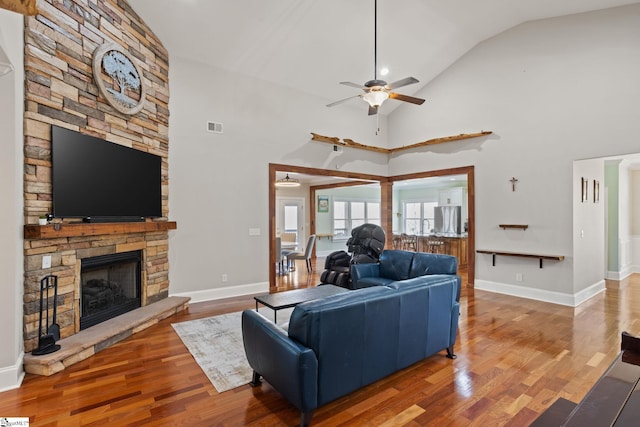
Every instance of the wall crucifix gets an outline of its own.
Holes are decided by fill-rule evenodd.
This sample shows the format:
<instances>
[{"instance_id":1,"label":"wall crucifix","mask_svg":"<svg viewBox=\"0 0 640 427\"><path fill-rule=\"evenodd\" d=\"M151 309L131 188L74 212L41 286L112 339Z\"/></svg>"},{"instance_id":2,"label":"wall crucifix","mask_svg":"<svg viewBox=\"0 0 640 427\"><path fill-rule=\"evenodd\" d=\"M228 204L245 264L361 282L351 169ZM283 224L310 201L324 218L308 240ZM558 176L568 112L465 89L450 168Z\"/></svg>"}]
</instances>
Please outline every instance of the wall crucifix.
<instances>
[{"instance_id":1,"label":"wall crucifix","mask_svg":"<svg viewBox=\"0 0 640 427\"><path fill-rule=\"evenodd\" d=\"M514 177L512 177L509 181L511 182L512 186L512 190L514 193L515 189L515 186L518 181L519 180Z\"/></svg>"}]
</instances>

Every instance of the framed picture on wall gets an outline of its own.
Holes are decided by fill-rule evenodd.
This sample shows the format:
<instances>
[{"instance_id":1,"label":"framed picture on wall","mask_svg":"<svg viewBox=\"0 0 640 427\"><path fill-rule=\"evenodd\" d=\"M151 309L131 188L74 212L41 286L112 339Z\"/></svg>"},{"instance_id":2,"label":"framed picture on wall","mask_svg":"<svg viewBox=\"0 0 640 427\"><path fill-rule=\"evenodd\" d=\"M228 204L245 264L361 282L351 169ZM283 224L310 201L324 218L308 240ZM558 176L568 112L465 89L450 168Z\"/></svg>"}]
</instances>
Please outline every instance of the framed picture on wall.
<instances>
[{"instance_id":1,"label":"framed picture on wall","mask_svg":"<svg viewBox=\"0 0 640 427\"><path fill-rule=\"evenodd\" d=\"M599 203L599 181L595 180L593 182L593 202L595 203Z\"/></svg>"},{"instance_id":2,"label":"framed picture on wall","mask_svg":"<svg viewBox=\"0 0 640 427\"><path fill-rule=\"evenodd\" d=\"M318 212L324 213L329 212L329 197L327 196L318 196L318 209L317 207Z\"/></svg>"},{"instance_id":3,"label":"framed picture on wall","mask_svg":"<svg viewBox=\"0 0 640 427\"><path fill-rule=\"evenodd\" d=\"M581 179L581 202L585 202L588 201L588 182L589 180L583 177Z\"/></svg>"}]
</instances>

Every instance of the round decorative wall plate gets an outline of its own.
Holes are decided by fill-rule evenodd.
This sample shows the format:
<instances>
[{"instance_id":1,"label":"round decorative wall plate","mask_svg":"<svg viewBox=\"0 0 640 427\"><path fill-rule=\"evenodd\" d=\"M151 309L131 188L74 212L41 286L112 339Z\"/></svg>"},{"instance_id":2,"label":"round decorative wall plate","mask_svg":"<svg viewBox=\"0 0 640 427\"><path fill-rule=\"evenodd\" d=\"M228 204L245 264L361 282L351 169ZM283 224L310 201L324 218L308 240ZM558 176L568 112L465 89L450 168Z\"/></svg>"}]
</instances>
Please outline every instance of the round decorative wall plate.
<instances>
[{"instance_id":1,"label":"round decorative wall plate","mask_svg":"<svg viewBox=\"0 0 640 427\"><path fill-rule=\"evenodd\" d=\"M100 92L112 107L123 114L132 115L141 111L144 105L146 90L141 69L130 55L119 45L115 43L106 43L95 49L93 56L93 75Z\"/></svg>"}]
</instances>

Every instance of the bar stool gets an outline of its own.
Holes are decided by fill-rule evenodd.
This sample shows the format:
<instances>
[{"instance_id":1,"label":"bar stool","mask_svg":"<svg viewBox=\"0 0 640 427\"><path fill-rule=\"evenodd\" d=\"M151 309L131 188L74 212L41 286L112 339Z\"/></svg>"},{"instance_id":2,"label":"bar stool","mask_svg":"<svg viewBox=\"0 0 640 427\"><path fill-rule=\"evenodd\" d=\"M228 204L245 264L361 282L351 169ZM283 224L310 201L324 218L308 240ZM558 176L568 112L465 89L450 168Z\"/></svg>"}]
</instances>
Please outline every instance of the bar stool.
<instances>
[{"instance_id":1,"label":"bar stool","mask_svg":"<svg viewBox=\"0 0 640 427\"><path fill-rule=\"evenodd\" d=\"M443 250L444 242L439 240L428 240L427 242L428 252L436 254L439 254L443 252Z\"/></svg>"},{"instance_id":2,"label":"bar stool","mask_svg":"<svg viewBox=\"0 0 640 427\"><path fill-rule=\"evenodd\" d=\"M417 236L415 235L407 235L406 233L402 233L401 235L402 241L402 248L405 250L417 251Z\"/></svg>"},{"instance_id":3,"label":"bar stool","mask_svg":"<svg viewBox=\"0 0 640 427\"><path fill-rule=\"evenodd\" d=\"M403 247L403 241L401 236L395 235L394 235L392 239L392 243L393 249L402 249Z\"/></svg>"}]
</instances>

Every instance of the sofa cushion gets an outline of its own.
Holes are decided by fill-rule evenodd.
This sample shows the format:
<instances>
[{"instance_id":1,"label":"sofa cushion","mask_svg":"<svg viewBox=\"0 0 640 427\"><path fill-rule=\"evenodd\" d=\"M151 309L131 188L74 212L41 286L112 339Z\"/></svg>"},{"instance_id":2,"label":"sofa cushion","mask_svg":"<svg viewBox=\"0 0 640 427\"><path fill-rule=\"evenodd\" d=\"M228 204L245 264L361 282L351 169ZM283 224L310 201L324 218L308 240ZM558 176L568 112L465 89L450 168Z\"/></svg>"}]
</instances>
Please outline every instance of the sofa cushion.
<instances>
[{"instance_id":1,"label":"sofa cushion","mask_svg":"<svg viewBox=\"0 0 640 427\"><path fill-rule=\"evenodd\" d=\"M379 261L380 269L379 276L395 280L404 280L409 278L409 273L414 253L400 250L384 250L381 255Z\"/></svg>"},{"instance_id":2,"label":"sofa cushion","mask_svg":"<svg viewBox=\"0 0 640 427\"><path fill-rule=\"evenodd\" d=\"M426 253L416 252L413 256L410 266L407 278L412 278L420 276L435 274L457 274L457 258L449 255Z\"/></svg>"},{"instance_id":3,"label":"sofa cushion","mask_svg":"<svg viewBox=\"0 0 640 427\"><path fill-rule=\"evenodd\" d=\"M432 275L428 276L421 276L400 281L393 281L384 285L390 288L399 290L402 289L408 289L414 287L420 287L429 286L433 284L441 283L445 281L455 280L455 276L447 275Z\"/></svg>"}]
</instances>

